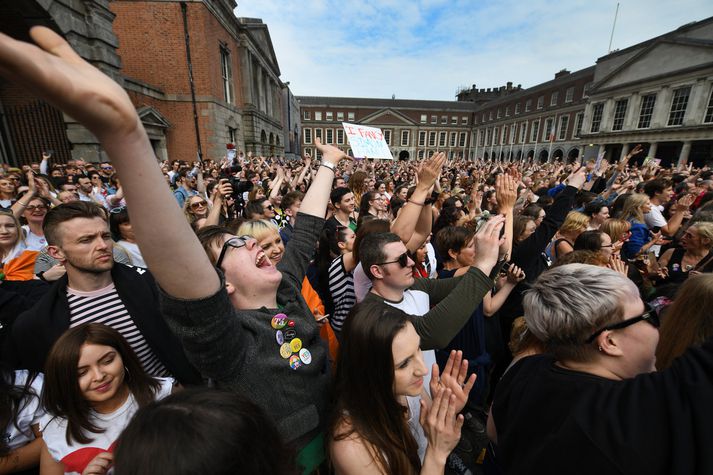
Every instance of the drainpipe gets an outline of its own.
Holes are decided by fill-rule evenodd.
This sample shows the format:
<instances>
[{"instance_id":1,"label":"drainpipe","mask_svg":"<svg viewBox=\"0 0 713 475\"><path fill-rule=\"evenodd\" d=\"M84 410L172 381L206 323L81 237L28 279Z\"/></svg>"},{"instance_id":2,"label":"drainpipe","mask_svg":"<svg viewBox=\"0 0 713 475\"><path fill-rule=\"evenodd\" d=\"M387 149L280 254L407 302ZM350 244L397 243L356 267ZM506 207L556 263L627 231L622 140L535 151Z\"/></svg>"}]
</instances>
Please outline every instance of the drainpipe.
<instances>
[{"instance_id":1,"label":"drainpipe","mask_svg":"<svg viewBox=\"0 0 713 475\"><path fill-rule=\"evenodd\" d=\"M188 30L187 10L187 6L185 2L181 2L181 8L183 21L186 52L186 57L188 68L189 83L190 87L193 110L194 124L198 150L198 157L199 161L202 161L203 157L200 135L199 123L195 93L195 87L194 83L190 47L190 38Z\"/></svg>"}]
</instances>

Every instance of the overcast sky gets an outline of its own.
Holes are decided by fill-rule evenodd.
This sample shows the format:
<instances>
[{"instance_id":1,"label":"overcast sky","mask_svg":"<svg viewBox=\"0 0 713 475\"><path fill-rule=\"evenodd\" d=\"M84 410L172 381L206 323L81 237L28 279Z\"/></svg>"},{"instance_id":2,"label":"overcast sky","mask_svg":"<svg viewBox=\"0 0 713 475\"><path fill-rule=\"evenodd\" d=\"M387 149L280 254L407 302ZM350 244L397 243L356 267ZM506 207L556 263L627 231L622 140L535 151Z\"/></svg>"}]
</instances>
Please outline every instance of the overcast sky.
<instances>
[{"instance_id":1,"label":"overcast sky","mask_svg":"<svg viewBox=\"0 0 713 475\"><path fill-rule=\"evenodd\" d=\"M462 86L499 87L509 81L527 88L553 78L554 73L564 68L573 71L593 65L597 58L607 53L617 2L612 0L579 1L511 0L238 0L236 16L260 18L268 25L284 81L290 81L293 94L304 95L388 98L393 94L402 99L454 100L456 91ZM621 49L667 32L687 23L713 16L713 0L621 0L612 49Z\"/></svg>"}]
</instances>

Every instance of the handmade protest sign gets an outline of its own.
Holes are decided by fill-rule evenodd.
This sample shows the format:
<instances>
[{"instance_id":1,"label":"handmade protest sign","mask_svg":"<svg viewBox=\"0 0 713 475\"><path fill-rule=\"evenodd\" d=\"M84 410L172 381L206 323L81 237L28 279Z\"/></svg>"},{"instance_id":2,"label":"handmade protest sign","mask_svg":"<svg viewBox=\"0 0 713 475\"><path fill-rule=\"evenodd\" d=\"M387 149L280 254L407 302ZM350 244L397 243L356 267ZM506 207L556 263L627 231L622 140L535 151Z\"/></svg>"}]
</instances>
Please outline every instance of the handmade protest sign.
<instances>
[{"instance_id":1,"label":"handmade protest sign","mask_svg":"<svg viewBox=\"0 0 713 475\"><path fill-rule=\"evenodd\" d=\"M388 159L393 160L392 154L381 130L376 128L354 124L344 123L342 124L352 151L355 158L365 158Z\"/></svg>"}]
</instances>

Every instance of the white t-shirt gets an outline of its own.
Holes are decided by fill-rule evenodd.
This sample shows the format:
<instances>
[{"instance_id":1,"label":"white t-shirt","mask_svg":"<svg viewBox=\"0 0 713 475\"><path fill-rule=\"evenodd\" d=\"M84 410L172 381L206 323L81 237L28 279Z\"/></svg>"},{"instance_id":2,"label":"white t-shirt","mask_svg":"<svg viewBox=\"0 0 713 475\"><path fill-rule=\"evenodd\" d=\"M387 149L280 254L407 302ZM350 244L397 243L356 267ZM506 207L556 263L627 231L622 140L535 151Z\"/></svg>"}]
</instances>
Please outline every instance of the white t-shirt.
<instances>
[{"instance_id":1,"label":"white t-shirt","mask_svg":"<svg viewBox=\"0 0 713 475\"><path fill-rule=\"evenodd\" d=\"M11 422L2 435L3 439L7 444L10 450L14 450L32 442L35 438L31 425L39 424L41 419L45 414L40 401L40 397L43 385L43 374L38 374L29 386L35 395L29 395L22 400L19 412L17 418L17 426ZM19 370L14 372L15 378L14 385L21 387L26 384L29 373L25 370Z\"/></svg>"},{"instance_id":2,"label":"white t-shirt","mask_svg":"<svg viewBox=\"0 0 713 475\"><path fill-rule=\"evenodd\" d=\"M645 214L644 217L645 222L649 229L652 229L656 227L661 227L666 226L667 222L662 213L665 208L661 205L652 205L650 212ZM650 250L654 252L657 257L660 253L661 245L655 245L651 246Z\"/></svg>"},{"instance_id":3,"label":"white t-shirt","mask_svg":"<svg viewBox=\"0 0 713 475\"><path fill-rule=\"evenodd\" d=\"M23 225L22 228L25 232L25 237L26 247L28 250L39 251L43 250L47 246L47 242L45 236L38 236L32 233L28 225Z\"/></svg>"},{"instance_id":4,"label":"white t-shirt","mask_svg":"<svg viewBox=\"0 0 713 475\"><path fill-rule=\"evenodd\" d=\"M113 452L116 440L139 408L132 394L130 394L125 403L113 413L107 414L102 414L91 411L92 422L99 428L104 429L103 433L88 433L89 437L94 439L86 445L80 444L73 440L71 444L67 444L66 435L67 423L65 419L46 414L41 421L41 427L44 441L53 459L64 464L65 468L65 474L80 475L91 461L99 454L105 452ZM173 378L157 378L161 384L155 396L155 400L160 400L171 394L174 383Z\"/></svg>"},{"instance_id":5,"label":"white t-shirt","mask_svg":"<svg viewBox=\"0 0 713 475\"><path fill-rule=\"evenodd\" d=\"M359 262L353 271L353 275L354 289L357 303L361 302L365 297L372 287L371 281L366 275L363 269L361 262Z\"/></svg>"},{"instance_id":6,"label":"white t-shirt","mask_svg":"<svg viewBox=\"0 0 713 475\"><path fill-rule=\"evenodd\" d=\"M126 251L129 256L131 261L131 265L136 267L147 268L145 262L137 244L128 242L129 241L121 240L116 243L120 246Z\"/></svg>"}]
</instances>

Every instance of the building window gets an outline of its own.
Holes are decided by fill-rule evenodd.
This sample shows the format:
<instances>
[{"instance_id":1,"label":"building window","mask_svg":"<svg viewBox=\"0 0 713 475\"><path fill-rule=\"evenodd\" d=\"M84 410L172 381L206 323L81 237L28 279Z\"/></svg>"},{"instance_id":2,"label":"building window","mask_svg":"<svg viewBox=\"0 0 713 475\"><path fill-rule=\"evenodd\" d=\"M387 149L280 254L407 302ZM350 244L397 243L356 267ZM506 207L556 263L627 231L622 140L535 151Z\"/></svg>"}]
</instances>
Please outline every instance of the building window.
<instances>
[{"instance_id":1,"label":"building window","mask_svg":"<svg viewBox=\"0 0 713 475\"><path fill-rule=\"evenodd\" d=\"M355 119L355 113L353 112L348 112L348 120L349 122L353 122Z\"/></svg>"},{"instance_id":2,"label":"building window","mask_svg":"<svg viewBox=\"0 0 713 475\"><path fill-rule=\"evenodd\" d=\"M549 141L554 140L553 127L554 120L553 118L549 118L547 119L546 119L543 137L543 141Z\"/></svg>"},{"instance_id":3,"label":"building window","mask_svg":"<svg viewBox=\"0 0 713 475\"><path fill-rule=\"evenodd\" d=\"M574 91L574 87L571 87L566 90L565 104L566 103L570 103L573 101Z\"/></svg>"},{"instance_id":4,"label":"building window","mask_svg":"<svg viewBox=\"0 0 713 475\"><path fill-rule=\"evenodd\" d=\"M425 159L424 158L424 152L423 150L419 150L417 155L419 160Z\"/></svg>"},{"instance_id":5,"label":"building window","mask_svg":"<svg viewBox=\"0 0 713 475\"><path fill-rule=\"evenodd\" d=\"M519 143L525 143L526 139L527 123L528 122L524 122L521 124L520 131L520 138Z\"/></svg>"},{"instance_id":6,"label":"building window","mask_svg":"<svg viewBox=\"0 0 713 475\"><path fill-rule=\"evenodd\" d=\"M421 146L425 146L426 138L426 132L424 131L419 131L418 146L423 147Z\"/></svg>"},{"instance_id":7,"label":"building window","mask_svg":"<svg viewBox=\"0 0 713 475\"><path fill-rule=\"evenodd\" d=\"M690 94L691 88L692 87L688 86L677 89L673 91L673 97L669 116L668 125L673 126L682 125Z\"/></svg>"},{"instance_id":8,"label":"building window","mask_svg":"<svg viewBox=\"0 0 713 475\"><path fill-rule=\"evenodd\" d=\"M560 118L558 140L565 140L567 132L569 119L569 115L565 115Z\"/></svg>"},{"instance_id":9,"label":"building window","mask_svg":"<svg viewBox=\"0 0 713 475\"><path fill-rule=\"evenodd\" d=\"M497 117L499 120L502 116L501 108L497 108Z\"/></svg>"},{"instance_id":10,"label":"building window","mask_svg":"<svg viewBox=\"0 0 713 475\"><path fill-rule=\"evenodd\" d=\"M431 131L429 134L428 146L431 147L435 146L436 142L436 132Z\"/></svg>"},{"instance_id":11,"label":"building window","mask_svg":"<svg viewBox=\"0 0 713 475\"><path fill-rule=\"evenodd\" d=\"M582 98L586 98L588 96L588 92L590 88L591 84L592 83L588 83L584 85L583 89Z\"/></svg>"},{"instance_id":12,"label":"building window","mask_svg":"<svg viewBox=\"0 0 713 475\"><path fill-rule=\"evenodd\" d=\"M342 112L337 112L337 121L341 122L344 121L344 113Z\"/></svg>"},{"instance_id":13,"label":"building window","mask_svg":"<svg viewBox=\"0 0 713 475\"><path fill-rule=\"evenodd\" d=\"M704 123L709 123L713 122L713 89L712 89L710 94L705 116L704 119Z\"/></svg>"},{"instance_id":14,"label":"building window","mask_svg":"<svg viewBox=\"0 0 713 475\"><path fill-rule=\"evenodd\" d=\"M493 137L493 145L498 145L499 135L499 128L497 127L494 128Z\"/></svg>"},{"instance_id":15,"label":"building window","mask_svg":"<svg viewBox=\"0 0 713 475\"><path fill-rule=\"evenodd\" d=\"M402 130L401 133L401 146L409 146L410 144L410 131L408 130Z\"/></svg>"},{"instance_id":16,"label":"building window","mask_svg":"<svg viewBox=\"0 0 713 475\"><path fill-rule=\"evenodd\" d=\"M514 123L510 126L509 137L509 142L510 144L514 144L515 143L517 134L516 133L516 124Z\"/></svg>"},{"instance_id":17,"label":"building window","mask_svg":"<svg viewBox=\"0 0 713 475\"><path fill-rule=\"evenodd\" d=\"M487 129L485 145L490 145L492 140L492 129L490 128Z\"/></svg>"},{"instance_id":18,"label":"building window","mask_svg":"<svg viewBox=\"0 0 713 475\"><path fill-rule=\"evenodd\" d=\"M551 96L550 106L556 106L558 102L558 91L556 91L552 93Z\"/></svg>"},{"instance_id":19,"label":"building window","mask_svg":"<svg viewBox=\"0 0 713 475\"><path fill-rule=\"evenodd\" d=\"M510 105L506 106L505 112L505 116L508 117L510 116L510 106L508 106Z\"/></svg>"},{"instance_id":20,"label":"building window","mask_svg":"<svg viewBox=\"0 0 713 475\"><path fill-rule=\"evenodd\" d=\"M580 112L576 116L575 129L572 136L577 138L580 137L583 125L583 122L584 114Z\"/></svg>"},{"instance_id":21,"label":"building window","mask_svg":"<svg viewBox=\"0 0 713 475\"><path fill-rule=\"evenodd\" d=\"M598 103L593 105L592 110L592 119L590 131L591 133L595 133L599 132L602 118L603 115L604 103Z\"/></svg>"},{"instance_id":22,"label":"building window","mask_svg":"<svg viewBox=\"0 0 713 475\"><path fill-rule=\"evenodd\" d=\"M237 130L236 128L228 127L228 143L235 144L237 140Z\"/></svg>"},{"instance_id":23,"label":"building window","mask_svg":"<svg viewBox=\"0 0 713 475\"><path fill-rule=\"evenodd\" d=\"M544 96L539 96L537 102L537 109L542 109L544 106Z\"/></svg>"},{"instance_id":24,"label":"building window","mask_svg":"<svg viewBox=\"0 0 713 475\"><path fill-rule=\"evenodd\" d=\"M322 119L322 112L320 111L315 111L315 120L317 121L321 121Z\"/></svg>"},{"instance_id":25,"label":"building window","mask_svg":"<svg viewBox=\"0 0 713 475\"><path fill-rule=\"evenodd\" d=\"M441 116L441 123L442 125L446 125L448 122L448 117L446 116Z\"/></svg>"},{"instance_id":26,"label":"building window","mask_svg":"<svg viewBox=\"0 0 713 475\"><path fill-rule=\"evenodd\" d=\"M463 116L461 119L461 124L464 125L468 125L468 118L467 116Z\"/></svg>"},{"instance_id":27,"label":"building window","mask_svg":"<svg viewBox=\"0 0 713 475\"><path fill-rule=\"evenodd\" d=\"M304 138L303 140L305 144L311 144L312 142L312 129L308 128L304 128L303 130L303 134Z\"/></svg>"},{"instance_id":28,"label":"building window","mask_svg":"<svg viewBox=\"0 0 713 475\"><path fill-rule=\"evenodd\" d=\"M656 94L650 94L642 96L641 101L640 116L639 114L638 128L641 129L649 128L650 126L654 108L656 100Z\"/></svg>"},{"instance_id":29,"label":"building window","mask_svg":"<svg viewBox=\"0 0 713 475\"><path fill-rule=\"evenodd\" d=\"M619 131L623 129L624 121L628 105L628 99L620 99L615 102L615 106L613 123L612 128L613 131Z\"/></svg>"},{"instance_id":30,"label":"building window","mask_svg":"<svg viewBox=\"0 0 713 475\"><path fill-rule=\"evenodd\" d=\"M466 133L464 132L460 132L459 135L459 147L465 147L466 143Z\"/></svg>"},{"instance_id":31,"label":"building window","mask_svg":"<svg viewBox=\"0 0 713 475\"><path fill-rule=\"evenodd\" d=\"M304 154L307 155L312 156L312 152L313 152L311 148L305 148L304 150Z\"/></svg>"},{"instance_id":32,"label":"building window","mask_svg":"<svg viewBox=\"0 0 713 475\"><path fill-rule=\"evenodd\" d=\"M532 122L531 131L530 142L537 142L537 141L539 130L540 121L538 120Z\"/></svg>"},{"instance_id":33,"label":"building window","mask_svg":"<svg viewBox=\"0 0 713 475\"><path fill-rule=\"evenodd\" d=\"M456 116L452 116L451 119L451 125L458 125L458 117Z\"/></svg>"},{"instance_id":34,"label":"building window","mask_svg":"<svg viewBox=\"0 0 713 475\"><path fill-rule=\"evenodd\" d=\"M344 144L344 131L342 128L338 128L337 130L336 128L336 134L337 144L341 145Z\"/></svg>"},{"instance_id":35,"label":"building window","mask_svg":"<svg viewBox=\"0 0 713 475\"><path fill-rule=\"evenodd\" d=\"M427 123L427 115L425 114L421 114L420 117L420 123L424 124Z\"/></svg>"},{"instance_id":36,"label":"building window","mask_svg":"<svg viewBox=\"0 0 713 475\"><path fill-rule=\"evenodd\" d=\"M303 113L303 120L307 121L311 119L311 112L308 110L304 110Z\"/></svg>"},{"instance_id":37,"label":"building window","mask_svg":"<svg viewBox=\"0 0 713 475\"><path fill-rule=\"evenodd\" d=\"M514 110L515 115L518 115L520 112L521 105L520 103L516 103L515 108L515 112Z\"/></svg>"},{"instance_id":38,"label":"building window","mask_svg":"<svg viewBox=\"0 0 713 475\"><path fill-rule=\"evenodd\" d=\"M334 143L333 138L333 134L334 130L330 128L331 129L325 129L325 142L328 144L332 144Z\"/></svg>"},{"instance_id":39,"label":"building window","mask_svg":"<svg viewBox=\"0 0 713 475\"><path fill-rule=\"evenodd\" d=\"M455 147L456 143L457 133L455 132L451 132L450 135L449 146L451 147Z\"/></svg>"},{"instance_id":40,"label":"building window","mask_svg":"<svg viewBox=\"0 0 713 475\"><path fill-rule=\"evenodd\" d=\"M492 121L493 119L493 111L491 111L493 110L489 111L489 120Z\"/></svg>"},{"instance_id":41,"label":"building window","mask_svg":"<svg viewBox=\"0 0 713 475\"><path fill-rule=\"evenodd\" d=\"M437 124L437 116L435 115L431 115L431 121L430 119L431 124Z\"/></svg>"},{"instance_id":42,"label":"building window","mask_svg":"<svg viewBox=\"0 0 713 475\"><path fill-rule=\"evenodd\" d=\"M479 146L484 146L485 144L485 136L486 134L482 131L484 130L479 130L478 133L478 140Z\"/></svg>"},{"instance_id":43,"label":"building window","mask_svg":"<svg viewBox=\"0 0 713 475\"><path fill-rule=\"evenodd\" d=\"M505 125L502 128L502 132L501 141L500 143L504 145L508 143L508 137L509 127Z\"/></svg>"},{"instance_id":44,"label":"building window","mask_svg":"<svg viewBox=\"0 0 713 475\"><path fill-rule=\"evenodd\" d=\"M528 99L525 104L525 112L529 112L531 109L532 100L530 99Z\"/></svg>"},{"instance_id":45,"label":"building window","mask_svg":"<svg viewBox=\"0 0 713 475\"><path fill-rule=\"evenodd\" d=\"M391 145L391 141L392 131L388 129L387 129L383 131L384 139L387 145Z\"/></svg>"},{"instance_id":46,"label":"building window","mask_svg":"<svg viewBox=\"0 0 713 475\"><path fill-rule=\"evenodd\" d=\"M326 120L329 121L333 121L333 112L329 111L327 112L326 113Z\"/></svg>"},{"instance_id":47,"label":"building window","mask_svg":"<svg viewBox=\"0 0 713 475\"><path fill-rule=\"evenodd\" d=\"M439 147L445 147L446 145L446 139L447 135L446 132L440 132L439 135Z\"/></svg>"},{"instance_id":48,"label":"building window","mask_svg":"<svg viewBox=\"0 0 713 475\"><path fill-rule=\"evenodd\" d=\"M481 119L481 123L484 123L486 120L486 115L487 114L483 113Z\"/></svg>"},{"instance_id":49,"label":"building window","mask_svg":"<svg viewBox=\"0 0 713 475\"><path fill-rule=\"evenodd\" d=\"M320 141L323 141L322 130L321 128L315 128L314 131L314 135L315 139L320 139Z\"/></svg>"},{"instance_id":50,"label":"building window","mask_svg":"<svg viewBox=\"0 0 713 475\"><path fill-rule=\"evenodd\" d=\"M224 92L224 100L228 103L233 103L233 92L232 69L230 58L230 52L226 47L221 45L220 49L221 69L221 74Z\"/></svg>"}]
</instances>

